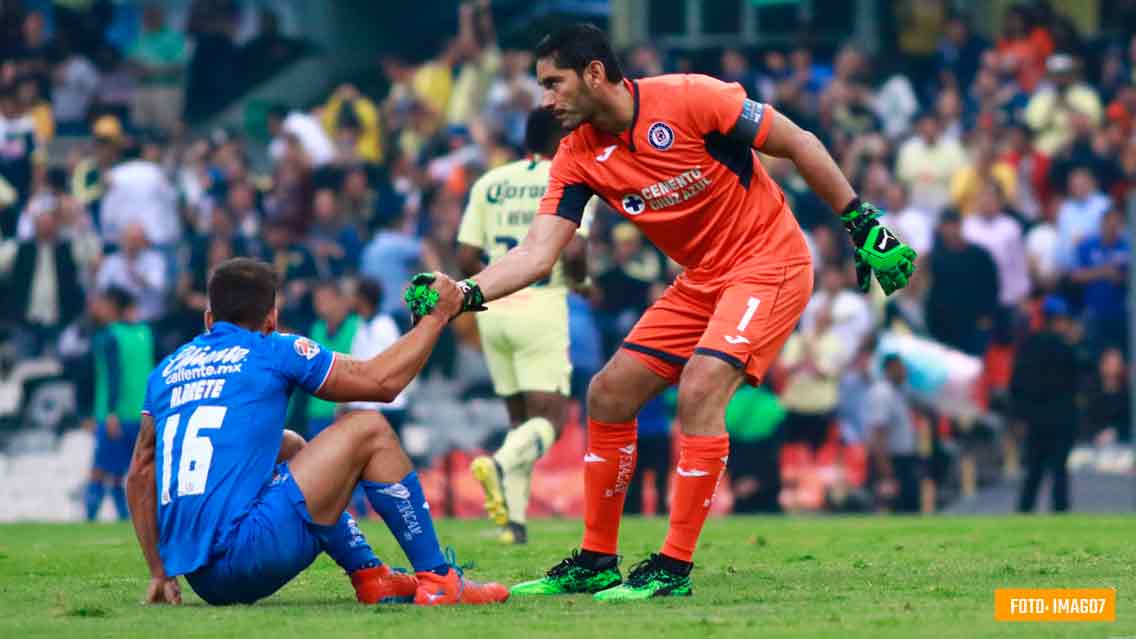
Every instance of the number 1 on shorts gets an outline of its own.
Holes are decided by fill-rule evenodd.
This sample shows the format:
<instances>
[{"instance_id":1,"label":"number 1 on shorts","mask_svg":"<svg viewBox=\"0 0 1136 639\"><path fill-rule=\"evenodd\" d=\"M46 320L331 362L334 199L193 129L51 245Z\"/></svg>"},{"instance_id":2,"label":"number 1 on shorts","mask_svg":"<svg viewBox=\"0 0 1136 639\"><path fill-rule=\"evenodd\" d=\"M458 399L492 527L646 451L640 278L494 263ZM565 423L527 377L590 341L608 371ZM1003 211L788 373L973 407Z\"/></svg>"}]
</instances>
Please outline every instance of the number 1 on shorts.
<instances>
[{"instance_id":1,"label":"number 1 on shorts","mask_svg":"<svg viewBox=\"0 0 1136 639\"><path fill-rule=\"evenodd\" d=\"M736 328L739 333L743 332L750 322L757 310L760 303L759 299L755 297L749 297L747 303L747 308Z\"/></svg>"}]
</instances>

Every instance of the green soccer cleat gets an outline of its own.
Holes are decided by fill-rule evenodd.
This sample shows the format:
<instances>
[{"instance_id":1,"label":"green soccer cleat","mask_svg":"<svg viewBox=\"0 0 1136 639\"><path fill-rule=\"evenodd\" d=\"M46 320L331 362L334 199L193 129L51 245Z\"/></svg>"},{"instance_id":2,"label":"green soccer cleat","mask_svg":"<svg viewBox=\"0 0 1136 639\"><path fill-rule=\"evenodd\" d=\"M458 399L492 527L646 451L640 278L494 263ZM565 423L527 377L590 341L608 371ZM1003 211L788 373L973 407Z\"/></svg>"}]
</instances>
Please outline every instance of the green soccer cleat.
<instances>
[{"instance_id":1,"label":"green soccer cleat","mask_svg":"<svg viewBox=\"0 0 1136 639\"><path fill-rule=\"evenodd\" d=\"M582 565L579 552L574 550L571 555L549 570L543 578L514 585L510 590L510 595L525 596L530 595L585 594L596 593L617 586L623 581L618 568L618 559L614 558L609 567L593 568Z\"/></svg>"},{"instance_id":2,"label":"green soccer cleat","mask_svg":"<svg viewBox=\"0 0 1136 639\"><path fill-rule=\"evenodd\" d=\"M634 566L623 584L594 594L595 600L608 602L617 601L634 601L667 596L691 596L693 591L690 576L677 574L661 566L661 556L653 553L649 558Z\"/></svg>"}]
</instances>

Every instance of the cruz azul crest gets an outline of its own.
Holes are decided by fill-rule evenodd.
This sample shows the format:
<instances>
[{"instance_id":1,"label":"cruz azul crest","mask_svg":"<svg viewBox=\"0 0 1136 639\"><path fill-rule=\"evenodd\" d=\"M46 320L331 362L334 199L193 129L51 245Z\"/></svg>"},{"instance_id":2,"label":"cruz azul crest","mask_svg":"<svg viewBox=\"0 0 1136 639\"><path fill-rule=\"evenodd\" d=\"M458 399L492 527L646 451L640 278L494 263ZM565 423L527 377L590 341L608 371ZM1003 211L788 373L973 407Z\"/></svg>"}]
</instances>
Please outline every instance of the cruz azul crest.
<instances>
[{"instance_id":1,"label":"cruz azul crest","mask_svg":"<svg viewBox=\"0 0 1136 639\"><path fill-rule=\"evenodd\" d=\"M655 122L649 126L647 137L651 146L660 151L665 151L671 147L674 141L675 136L673 130L666 123L660 122Z\"/></svg>"}]
</instances>

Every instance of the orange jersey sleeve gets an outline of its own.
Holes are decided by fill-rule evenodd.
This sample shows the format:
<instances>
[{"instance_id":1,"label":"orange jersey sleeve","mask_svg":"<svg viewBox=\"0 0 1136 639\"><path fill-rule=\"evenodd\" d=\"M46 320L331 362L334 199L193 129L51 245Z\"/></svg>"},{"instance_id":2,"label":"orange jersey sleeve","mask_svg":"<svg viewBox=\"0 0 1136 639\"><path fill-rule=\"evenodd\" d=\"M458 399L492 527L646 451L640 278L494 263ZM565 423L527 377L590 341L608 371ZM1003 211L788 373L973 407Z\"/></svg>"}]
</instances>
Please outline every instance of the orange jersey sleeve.
<instances>
[{"instance_id":1,"label":"orange jersey sleeve","mask_svg":"<svg viewBox=\"0 0 1136 639\"><path fill-rule=\"evenodd\" d=\"M551 164L548 187L538 207L538 214L548 214L560 216L580 225L585 206L595 192L584 180L577 160L574 154L575 150L571 141L571 136L566 136L561 142Z\"/></svg>"},{"instance_id":2,"label":"orange jersey sleeve","mask_svg":"<svg viewBox=\"0 0 1136 639\"><path fill-rule=\"evenodd\" d=\"M705 75L687 75L687 95L691 119L702 133L717 132L760 149L767 137L773 120L773 111L770 106L747 98L744 88L738 83L727 83Z\"/></svg>"}]
</instances>

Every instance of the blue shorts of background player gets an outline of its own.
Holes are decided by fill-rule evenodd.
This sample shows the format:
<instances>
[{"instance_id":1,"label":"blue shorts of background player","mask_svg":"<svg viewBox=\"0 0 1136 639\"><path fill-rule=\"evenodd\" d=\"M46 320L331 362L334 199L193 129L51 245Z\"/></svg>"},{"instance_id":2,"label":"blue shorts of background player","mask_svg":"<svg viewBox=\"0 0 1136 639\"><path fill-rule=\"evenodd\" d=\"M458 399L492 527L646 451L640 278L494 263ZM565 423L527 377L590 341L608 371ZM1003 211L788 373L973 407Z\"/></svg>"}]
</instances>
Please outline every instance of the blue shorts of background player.
<instances>
[{"instance_id":1,"label":"blue shorts of background player","mask_svg":"<svg viewBox=\"0 0 1136 639\"><path fill-rule=\"evenodd\" d=\"M85 496L86 519L91 522L96 519L107 489L109 487L119 520L126 520L129 515L123 484L123 479L129 468L140 426L139 422L116 421L116 428L108 428L107 420L98 423L95 430L95 443L93 463ZM114 418L110 418L114 424Z\"/></svg>"},{"instance_id":2,"label":"blue shorts of background player","mask_svg":"<svg viewBox=\"0 0 1136 639\"><path fill-rule=\"evenodd\" d=\"M313 439L319 434L328 428L334 422L334 418L310 418L307 423L307 431L306 435L309 440Z\"/></svg>"},{"instance_id":3,"label":"blue shorts of background player","mask_svg":"<svg viewBox=\"0 0 1136 639\"><path fill-rule=\"evenodd\" d=\"M285 462L277 465L273 480L265 485L245 515L239 518L218 552L205 566L186 576L188 583L201 598L211 605L249 604L270 595L282 587L309 566L321 552L327 552L350 576L363 569L380 565L355 523L346 512L336 525L324 526L313 523L304 499ZM410 601L413 597L416 582L406 574L402 591L393 587L380 601ZM356 583L357 594L360 589L362 584ZM385 575L388 568L380 566Z\"/></svg>"},{"instance_id":4,"label":"blue shorts of background player","mask_svg":"<svg viewBox=\"0 0 1136 639\"><path fill-rule=\"evenodd\" d=\"M140 426L139 422L130 422L120 421L118 436L114 438L108 430L106 421L98 423L95 433L94 469L108 476L120 478L124 477L129 467Z\"/></svg>"}]
</instances>

